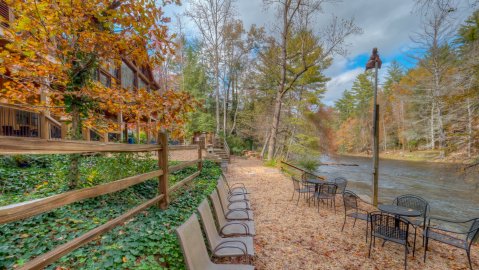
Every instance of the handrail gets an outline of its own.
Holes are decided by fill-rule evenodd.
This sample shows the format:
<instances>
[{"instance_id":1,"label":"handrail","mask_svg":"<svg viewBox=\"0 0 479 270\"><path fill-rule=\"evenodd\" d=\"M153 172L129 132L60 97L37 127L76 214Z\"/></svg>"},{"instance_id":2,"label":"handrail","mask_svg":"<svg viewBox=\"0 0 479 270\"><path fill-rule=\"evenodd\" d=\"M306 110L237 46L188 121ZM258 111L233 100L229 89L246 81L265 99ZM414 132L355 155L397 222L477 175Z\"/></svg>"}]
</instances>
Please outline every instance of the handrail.
<instances>
[{"instance_id":1,"label":"handrail","mask_svg":"<svg viewBox=\"0 0 479 270\"><path fill-rule=\"evenodd\" d=\"M287 162L281 160L281 164L282 163L291 167L298 170L312 175L323 180L326 180L324 176L320 176L315 174L310 171L297 166Z\"/></svg>"},{"instance_id":2,"label":"handrail","mask_svg":"<svg viewBox=\"0 0 479 270\"><path fill-rule=\"evenodd\" d=\"M0 154L63 154L80 153L103 152L142 152L157 151L162 149L161 145L149 144L150 145L136 144L110 143L101 142L85 141L53 140L34 138L0 136Z\"/></svg>"},{"instance_id":3,"label":"handrail","mask_svg":"<svg viewBox=\"0 0 479 270\"><path fill-rule=\"evenodd\" d=\"M48 115L45 115L45 118L50 122L58 126L59 127L61 127L61 123L56 120L52 117Z\"/></svg>"}]
</instances>

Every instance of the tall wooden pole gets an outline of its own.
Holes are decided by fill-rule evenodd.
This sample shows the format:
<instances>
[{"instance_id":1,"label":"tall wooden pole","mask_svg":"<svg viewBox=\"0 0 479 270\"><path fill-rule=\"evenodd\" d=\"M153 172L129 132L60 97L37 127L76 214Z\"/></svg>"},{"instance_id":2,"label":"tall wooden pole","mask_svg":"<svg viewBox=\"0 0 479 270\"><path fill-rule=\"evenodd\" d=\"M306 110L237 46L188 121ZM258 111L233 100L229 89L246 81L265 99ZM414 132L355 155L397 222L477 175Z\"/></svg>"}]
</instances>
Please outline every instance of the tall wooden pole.
<instances>
[{"instance_id":1,"label":"tall wooden pole","mask_svg":"<svg viewBox=\"0 0 479 270\"><path fill-rule=\"evenodd\" d=\"M159 207L162 209L166 209L169 203L168 184L168 174L169 176L168 169L168 137L166 132L162 131L158 133L158 142L161 146L161 150L158 151L158 164L160 169L163 170L163 174L159 178L158 194L164 194L164 198L159 202Z\"/></svg>"},{"instance_id":2,"label":"tall wooden pole","mask_svg":"<svg viewBox=\"0 0 479 270\"><path fill-rule=\"evenodd\" d=\"M199 170L197 171L202 171L203 162L202 159L202 150L201 141L199 141L198 146L198 160L199 158L197 169Z\"/></svg>"},{"instance_id":3,"label":"tall wooden pole","mask_svg":"<svg viewBox=\"0 0 479 270\"><path fill-rule=\"evenodd\" d=\"M373 127L373 178L372 189L373 205L376 206L378 205L378 174L379 152L379 121L378 123L379 117L379 106L377 103L378 79L378 63L376 60L375 65L375 74L374 97L374 104Z\"/></svg>"}]
</instances>

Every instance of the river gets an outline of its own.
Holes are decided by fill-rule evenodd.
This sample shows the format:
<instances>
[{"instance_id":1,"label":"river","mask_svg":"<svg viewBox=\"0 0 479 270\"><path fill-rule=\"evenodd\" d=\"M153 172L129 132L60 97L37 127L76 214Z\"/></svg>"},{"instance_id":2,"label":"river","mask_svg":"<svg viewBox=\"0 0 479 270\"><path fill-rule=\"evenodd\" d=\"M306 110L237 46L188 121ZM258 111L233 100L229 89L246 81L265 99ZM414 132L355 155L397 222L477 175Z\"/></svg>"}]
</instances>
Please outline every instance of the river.
<instances>
[{"instance_id":1,"label":"river","mask_svg":"<svg viewBox=\"0 0 479 270\"><path fill-rule=\"evenodd\" d=\"M385 159L379 159L379 203L391 203L396 196L406 194L420 195L430 203L431 216L462 220L479 217L479 180L476 175L466 175L460 171L460 165L430 162L420 162ZM332 158L324 155L320 161L325 162L352 164L357 164L358 166L321 165L316 172L330 179L341 176L348 179L348 189L358 194L365 194L371 196L372 168L372 159L365 157L339 156Z\"/></svg>"}]
</instances>

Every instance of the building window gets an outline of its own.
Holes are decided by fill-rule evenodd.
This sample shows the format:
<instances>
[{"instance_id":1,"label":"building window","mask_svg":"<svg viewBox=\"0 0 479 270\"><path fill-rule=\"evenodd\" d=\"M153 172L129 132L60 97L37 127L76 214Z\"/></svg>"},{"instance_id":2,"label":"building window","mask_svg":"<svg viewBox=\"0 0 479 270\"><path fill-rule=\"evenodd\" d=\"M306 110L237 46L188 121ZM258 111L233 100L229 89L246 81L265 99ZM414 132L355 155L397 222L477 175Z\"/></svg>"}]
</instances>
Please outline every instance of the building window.
<instances>
[{"instance_id":1,"label":"building window","mask_svg":"<svg viewBox=\"0 0 479 270\"><path fill-rule=\"evenodd\" d=\"M135 83L135 74L133 70L124 62L122 62L121 69L121 86L124 88L129 90L133 90Z\"/></svg>"},{"instance_id":2,"label":"building window","mask_svg":"<svg viewBox=\"0 0 479 270\"><path fill-rule=\"evenodd\" d=\"M3 17L7 22L10 21L10 12L9 8L4 0L0 0L0 17ZM2 22L1 25L5 27L8 27L8 23L4 22Z\"/></svg>"},{"instance_id":3,"label":"building window","mask_svg":"<svg viewBox=\"0 0 479 270\"><path fill-rule=\"evenodd\" d=\"M144 80L140 78L139 81L138 88L140 89L144 89L148 91L149 91L148 83L144 81Z\"/></svg>"},{"instance_id":4,"label":"building window","mask_svg":"<svg viewBox=\"0 0 479 270\"><path fill-rule=\"evenodd\" d=\"M111 81L110 77L106 74L102 72L99 72L99 80L103 85L107 87L111 87Z\"/></svg>"}]
</instances>

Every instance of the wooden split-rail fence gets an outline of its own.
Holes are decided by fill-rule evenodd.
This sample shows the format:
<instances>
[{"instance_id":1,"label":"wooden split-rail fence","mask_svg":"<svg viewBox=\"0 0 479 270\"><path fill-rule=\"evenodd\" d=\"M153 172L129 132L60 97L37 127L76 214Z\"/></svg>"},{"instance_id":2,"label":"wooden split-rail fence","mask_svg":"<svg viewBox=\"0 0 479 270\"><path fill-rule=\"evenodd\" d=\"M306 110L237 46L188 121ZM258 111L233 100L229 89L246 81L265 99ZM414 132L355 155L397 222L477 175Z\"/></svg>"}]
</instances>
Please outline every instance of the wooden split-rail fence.
<instances>
[{"instance_id":1,"label":"wooden split-rail fence","mask_svg":"<svg viewBox=\"0 0 479 270\"><path fill-rule=\"evenodd\" d=\"M323 176L316 175L316 174L303 168L299 167L296 165L289 163L285 161L281 161L280 168L281 166L281 170L288 172L292 174L296 174L299 173L301 177L302 176L315 178L326 181L326 178ZM290 170L291 168L295 171L294 172Z\"/></svg>"},{"instance_id":2,"label":"wooden split-rail fence","mask_svg":"<svg viewBox=\"0 0 479 270\"><path fill-rule=\"evenodd\" d=\"M136 152L157 152L159 169L155 171L133 176L92 187L75 190L40 199L0 207L0 224L22 220L60 207L87 199L119 191L153 178L158 177L158 195L151 199L137 206L118 217L66 243L61 245L46 253L37 257L23 265L20 269L42 269L51 264L63 256L84 245L106 232L123 223L148 207L155 205L165 210L169 203L169 195L192 180L199 175L202 169L202 151L198 145L186 146L169 146L167 133L158 133L158 144L141 145L79 141L52 140L32 138L24 138L0 136L0 155L17 154L64 154L87 153L113 153ZM185 150L195 150L199 151L197 160L188 161L172 166L168 166L168 151ZM198 171L169 187L168 174L196 164Z\"/></svg>"}]
</instances>

